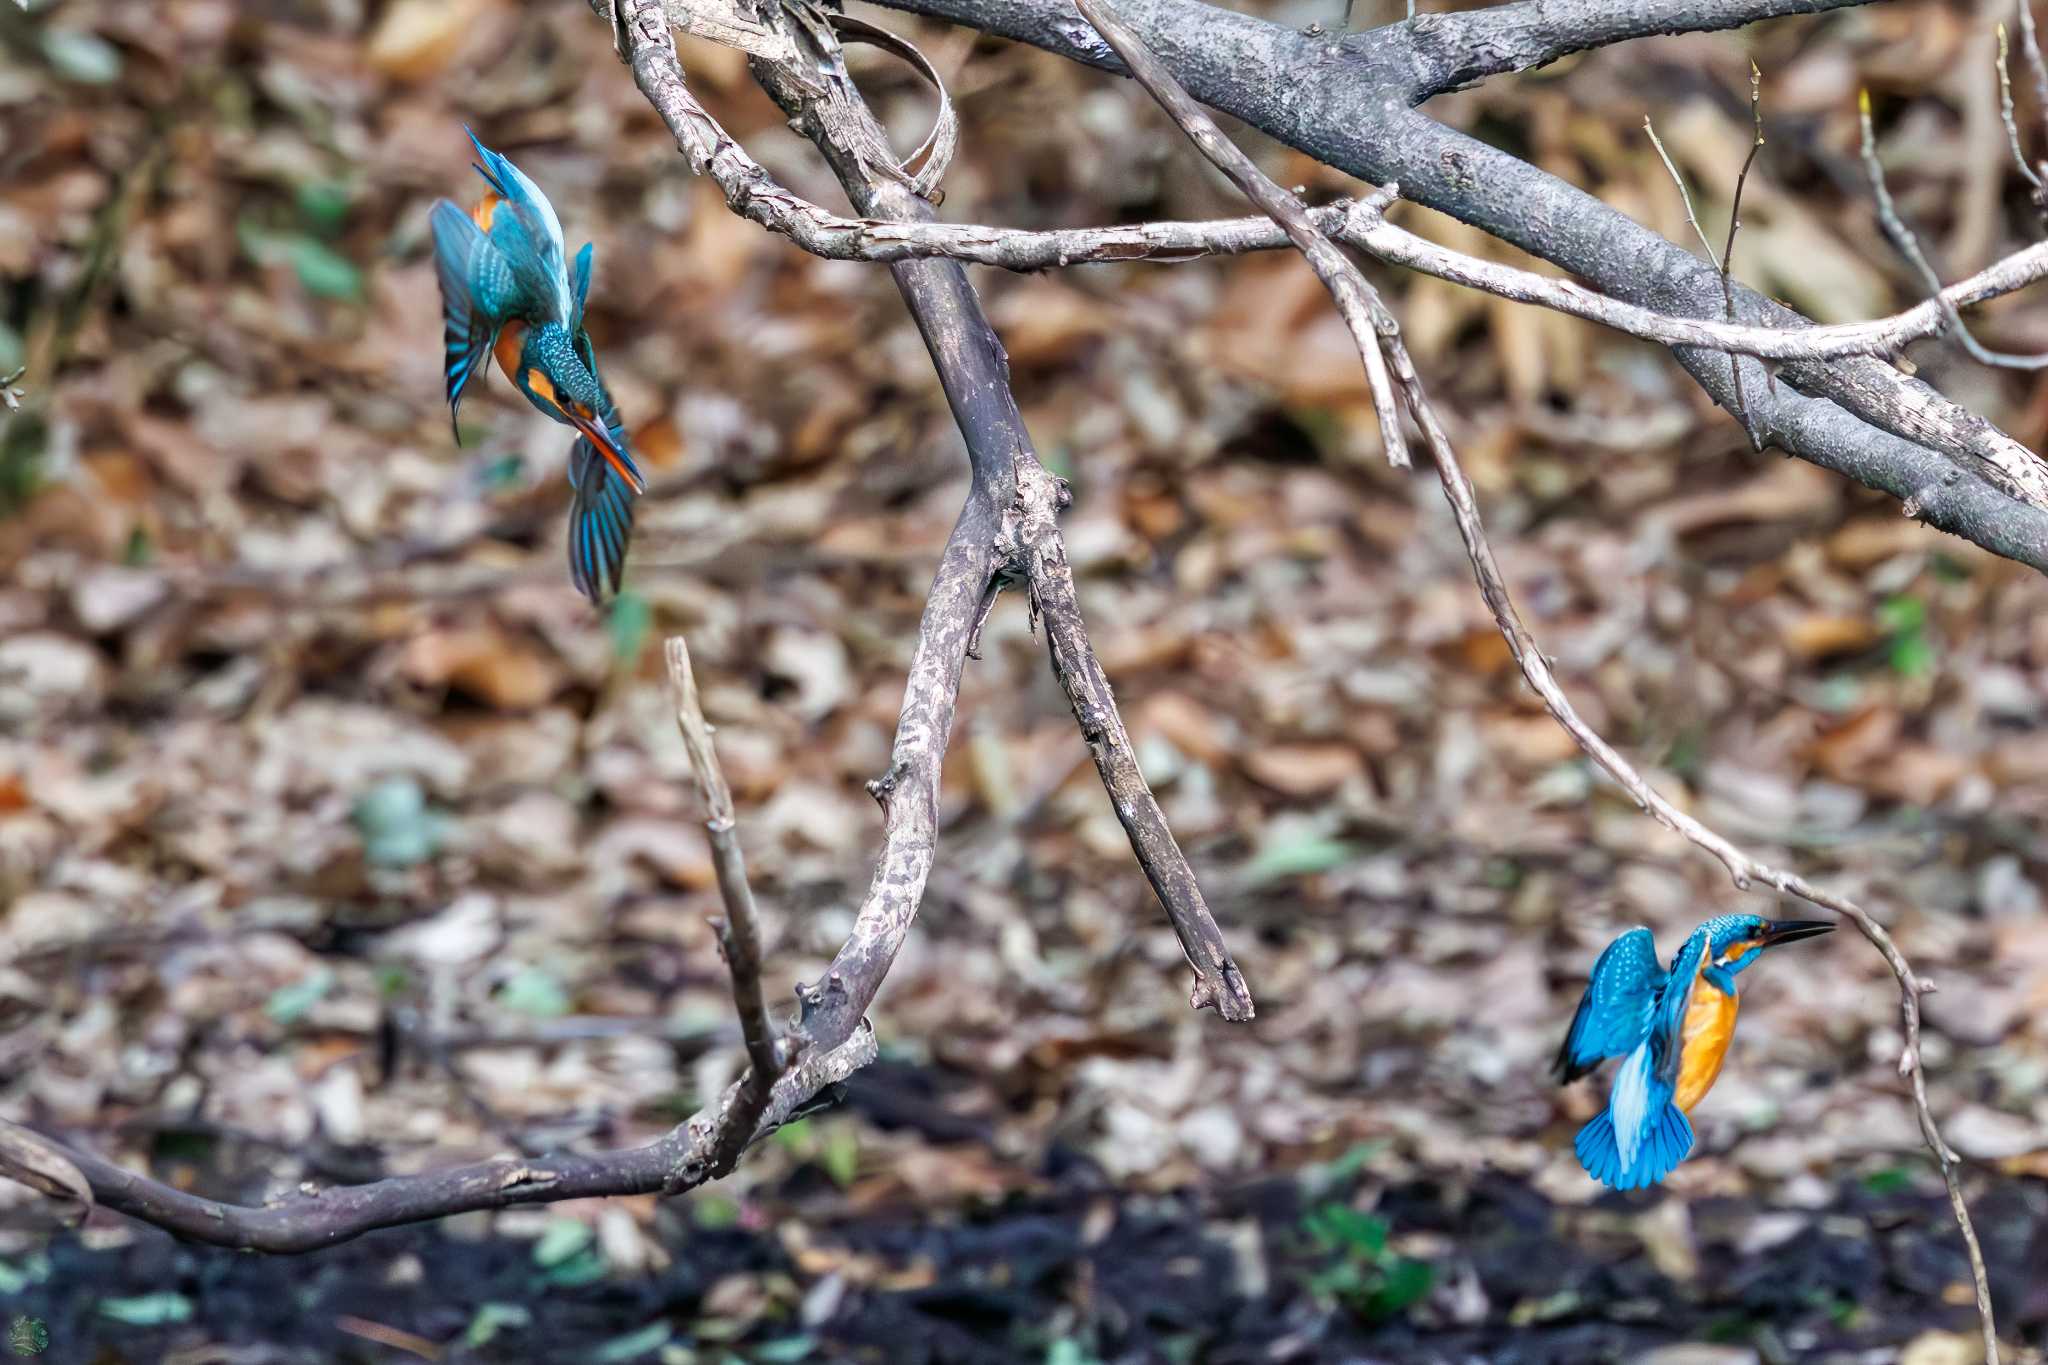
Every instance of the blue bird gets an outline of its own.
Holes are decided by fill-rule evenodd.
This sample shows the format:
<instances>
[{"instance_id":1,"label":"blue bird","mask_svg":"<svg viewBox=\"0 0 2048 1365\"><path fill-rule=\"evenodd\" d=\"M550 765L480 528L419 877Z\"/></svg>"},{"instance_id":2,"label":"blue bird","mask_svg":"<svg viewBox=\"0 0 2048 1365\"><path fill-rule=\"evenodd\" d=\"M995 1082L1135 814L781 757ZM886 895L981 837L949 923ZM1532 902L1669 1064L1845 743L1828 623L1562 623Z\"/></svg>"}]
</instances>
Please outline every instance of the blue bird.
<instances>
[{"instance_id":1,"label":"blue bird","mask_svg":"<svg viewBox=\"0 0 2048 1365\"><path fill-rule=\"evenodd\" d=\"M1624 1058L1614 1078L1608 1107L1581 1130L1574 1145L1588 1175L1617 1191L1641 1188L1661 1181L1690 1152L1695 1138L1687 1114L1708 1093L1717 1078L1734 1031L1739 1004L1737 977L1768 948L1830 932L1836 925L1817 921L1774 921L1748 914L1718 916L1701 924L1677 951L1668 970L1659 966L1651 930L1636 926L1617 937L1599 957L1555 1063L1557 1079L1566 1084L1588 1073L1604 1058Z\"/></svg>"},{"instance_id":2,"label":"blue bird","mask_svg":"<svg viewBox=\"0 0 2048 1365\"><path fill-rule=\"evenodd\" d=\"M467 213L446 198L435 203L431 215L437 270L444 307L447 398L454 422L467 384L490 355L534 408L579 432L571 450L567 473L573 492L568 545L572 582L595 604L619 587L633 519L633 501L645 486L628 448L622 424L599 375L583 320L594 248L586 243L569 266L560 218L538 186L505 157L489 149L470 133L489 192Z\"/></svg>"}]
</instances>

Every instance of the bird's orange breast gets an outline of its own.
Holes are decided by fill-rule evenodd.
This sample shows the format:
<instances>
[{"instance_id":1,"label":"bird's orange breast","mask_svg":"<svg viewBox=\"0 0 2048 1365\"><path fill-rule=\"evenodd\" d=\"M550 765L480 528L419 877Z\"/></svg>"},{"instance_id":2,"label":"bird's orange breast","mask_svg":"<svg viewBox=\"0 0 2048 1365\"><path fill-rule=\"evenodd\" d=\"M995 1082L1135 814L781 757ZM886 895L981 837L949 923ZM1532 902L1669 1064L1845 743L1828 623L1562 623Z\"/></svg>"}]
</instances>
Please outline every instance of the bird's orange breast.
<instances>
[{"instance_id":1,"label":"bird's orange breast","mask_svg":"<svg viewBox=\"0 0 2048 1365\"><path fill-rule=\"evenodd\" d=\"M1734 1032L1739 1006L1739 997L1722 991L1704 979L1697 984L1683 1024L1679 1074L1673 1099L1678 1108L1688 1112L1706 1095L1716 1081Z\"/></svg>"},{"instance_id":2,"label":"bird's orange breast","mask_svg":"<svg viewBox=\"0 0 2048 1365\"><path fill-rule=\"evenodd\" d=\"M494 354L504 375L516 384L518 380L521 356L526 328L524 323L513 321L505 324L500 331L494 346Z\"/></svg>"}]
</instances>

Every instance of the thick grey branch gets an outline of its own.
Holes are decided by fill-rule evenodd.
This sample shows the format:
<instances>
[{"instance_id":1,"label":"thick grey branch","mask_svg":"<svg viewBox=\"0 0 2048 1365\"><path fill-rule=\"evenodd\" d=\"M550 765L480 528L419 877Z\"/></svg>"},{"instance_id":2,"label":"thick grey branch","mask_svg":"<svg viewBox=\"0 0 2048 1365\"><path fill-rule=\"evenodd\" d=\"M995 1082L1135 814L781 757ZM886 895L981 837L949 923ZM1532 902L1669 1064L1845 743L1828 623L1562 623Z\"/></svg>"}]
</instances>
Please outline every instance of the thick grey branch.
<instances>
[{"instance_id":1,"label":"thick grey branch","mask_svg":"<svg viewBox=\"0 0 2048 1365\"><path fill-rule=\"evenodd\" d=\"M1409 107L1478 69L1456 60L1443 31L1418 19L1339 39L1297 31L1191 0L1130 0L1124 17L1196 98L1334 166L1374 183L1399 182L1405 196L1464 220L1576 273L1612 295L1656 312L1705 319L1725 310L1718 273L1707 263L1578 189L1479 141L1442 127ZM1760 369L1746 376L1745 394L1757 431L1788 451L1898 496L1921 518L2007 556L2048 571L2048 466L1996 427L1874 359L1790 362L1768 390ZM1121 71L1123 66L1064 0L882 0L891 6L1004 34L1093 65ZM1525 0L1461 15L1461 42L1498 44L1534 62L1572 49L1570 34L1527 43L1516 35L1542 31L1554 0ZM1700 3L1653 6L1668 31L1722 26L1780 12L1769 5ZM1728 365L1715 354L1681 348L1676 356L1723 407L1736 407ZM1749 290L1737 289L1736 311L1748 321L1798 328L1809 321ZM1623 18L1626 37L1650 30Z\"/></svg>"}]
</instances>

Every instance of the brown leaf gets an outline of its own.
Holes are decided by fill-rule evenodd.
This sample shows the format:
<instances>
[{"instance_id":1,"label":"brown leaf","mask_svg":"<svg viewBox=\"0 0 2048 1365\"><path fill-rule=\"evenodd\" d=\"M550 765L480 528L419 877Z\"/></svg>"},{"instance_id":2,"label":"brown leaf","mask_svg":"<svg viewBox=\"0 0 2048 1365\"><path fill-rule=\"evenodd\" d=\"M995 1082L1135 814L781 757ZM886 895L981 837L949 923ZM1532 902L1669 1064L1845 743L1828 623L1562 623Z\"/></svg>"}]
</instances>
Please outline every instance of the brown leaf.
<instances>
[{"instance_id":1,"label":"brown leaf","mask_svg":"<svg viewBox=\"0 0 2048 1365\"><path fill-rule=\"evenodd\" d=\"M450 686L499 709L520 710L535 708L555 696L565 678L559 661L528 640L490 623L423 633L409 643L399 664L401 675L423 686Z\"/></svg>"},{"instance_id":2,"label":"brown leaf","mask_svg":"<svg viewBox=\"0 0 2048 1365\"><path fill-rule=\"evenodd\" d=\"M1327 794L1364 773L1364 761L1357 752L1346 745L1323 743L1319 744L1288 744L1265 746L1248 753L1243 760L1245 771L1255 780L1289 796L1307 797Z\"/></svg>"},{"instance_id":3,"label":"brown leaf","mask_svg":"<svg viewBox=\"0 0 2048 1365\"><path fill-rule=\"evenodd\" d=\"M1870 618L1812 612L1801 615L1785 623L1780 632L1783 642L1792 653L1806 660L1818 660L1861 651L1875 645L1883 634L1881 627Z\"/></svg>"},{"instance_id":4,"label":"brown leaf","mask_svg":"<svg viewBox=\"0 0 2048 1365\"><path fill-rule=\"evenodd\" d=\"M407 82L425 80L442 72L458 52L481 7L479 0L398 0L387 11L368 41L367 56L372 67L388 77Z\"/></svg>"}]
</instances>

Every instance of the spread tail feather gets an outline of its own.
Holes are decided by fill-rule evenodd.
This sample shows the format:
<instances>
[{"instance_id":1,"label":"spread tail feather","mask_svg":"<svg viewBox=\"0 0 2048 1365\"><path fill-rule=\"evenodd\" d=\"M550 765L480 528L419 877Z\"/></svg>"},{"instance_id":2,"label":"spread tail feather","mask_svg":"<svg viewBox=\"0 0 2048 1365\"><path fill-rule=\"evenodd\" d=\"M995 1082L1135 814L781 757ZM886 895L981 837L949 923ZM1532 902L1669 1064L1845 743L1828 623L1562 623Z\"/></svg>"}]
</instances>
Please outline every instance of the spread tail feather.
<instances>
[{"instance_id":1,"label":"spread tail feather","mask_svg":"<svg viewBox=\"0 0 2048 1365\"><path fill-rule=\"evenodd\" d=\"M635 488L619 475L604 455L588 438L578 437L572 448L568 472L574 494L569 521L568 556L573 584L595 605L619 590L634 514ZM623 431L615 421L610 425L615 443L624 450Z\"/></svg>"},{"instance_id":2,"label":"spread tail feather","mask_svg":"<svg viewBox=\"0 0 2048 1365\"><path fill-rule=\"evenodd\" d=\"M1618 1191L1643 1188L1659 1182L1689 1154L1695 1138L1687 1116L1667 1099L1660 1108L1646 1119L1640 1131L1632 1161L1624 1164L1617 1141L1611 1109L1598 1115L1581 1130L1575 1144L1578 1157L1589 1176Z\"/></svg>"}]
</instances>

